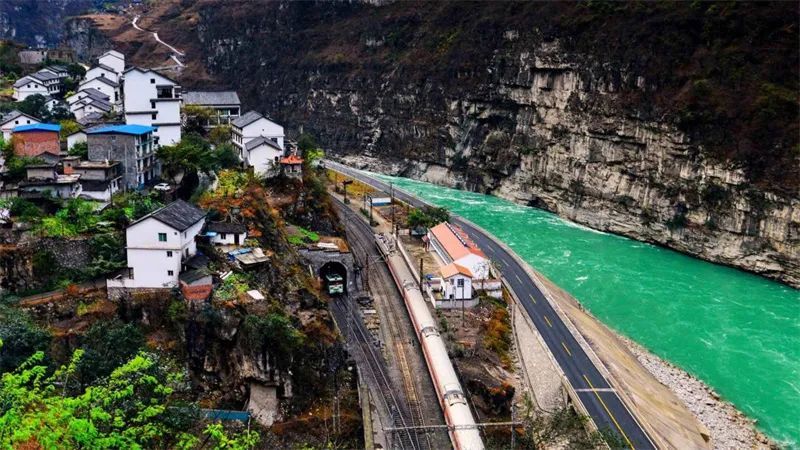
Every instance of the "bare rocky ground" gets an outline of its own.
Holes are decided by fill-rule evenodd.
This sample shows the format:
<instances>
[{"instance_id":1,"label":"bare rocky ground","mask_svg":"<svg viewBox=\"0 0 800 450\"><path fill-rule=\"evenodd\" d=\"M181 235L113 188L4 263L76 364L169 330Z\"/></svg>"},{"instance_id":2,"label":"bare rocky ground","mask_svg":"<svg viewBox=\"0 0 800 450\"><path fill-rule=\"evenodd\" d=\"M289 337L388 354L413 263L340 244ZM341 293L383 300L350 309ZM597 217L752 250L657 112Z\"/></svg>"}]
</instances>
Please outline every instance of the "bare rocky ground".
<instances>
[{"instance_id":1,"label":"bare rocky ground","mask_svg":"<svg viewBox=\"0 0 800 450\"><path fill-rule=\"evenodd\" d=\"M739 411L731 404L721 399L717 393L704 383L683 370L651 353L641 346L627 338L619 336L641 364L660 382L671 389L686 406L710 431L713 448L721 450L746 449L760 449L779 448L754 426L754 422Z\"/></svg>"}]
</instances>

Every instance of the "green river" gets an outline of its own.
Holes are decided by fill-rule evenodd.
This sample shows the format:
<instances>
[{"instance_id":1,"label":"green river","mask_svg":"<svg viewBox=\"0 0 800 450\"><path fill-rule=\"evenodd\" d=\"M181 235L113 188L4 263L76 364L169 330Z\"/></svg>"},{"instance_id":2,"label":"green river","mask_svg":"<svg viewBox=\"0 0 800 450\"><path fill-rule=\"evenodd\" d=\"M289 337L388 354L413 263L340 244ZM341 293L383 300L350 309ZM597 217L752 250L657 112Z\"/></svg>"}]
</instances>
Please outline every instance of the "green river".
<instances>
[{"instance_id":1,"label":"green river","mask_svg":"<svg viewBox=\"0 0 800 450\"><path fill-rule=\"evenodd\" d=\"M800 291L738 270L710 263L659 247L588 229L544 211L519 205L496 197L451 189L412 180L378 175L382 179L431 203L442 206L490 231L516 251L518 255L573 295L604 323L703 380L757 422L769 436L788 448L800 447Z\"/></svg>"}]
</instances>

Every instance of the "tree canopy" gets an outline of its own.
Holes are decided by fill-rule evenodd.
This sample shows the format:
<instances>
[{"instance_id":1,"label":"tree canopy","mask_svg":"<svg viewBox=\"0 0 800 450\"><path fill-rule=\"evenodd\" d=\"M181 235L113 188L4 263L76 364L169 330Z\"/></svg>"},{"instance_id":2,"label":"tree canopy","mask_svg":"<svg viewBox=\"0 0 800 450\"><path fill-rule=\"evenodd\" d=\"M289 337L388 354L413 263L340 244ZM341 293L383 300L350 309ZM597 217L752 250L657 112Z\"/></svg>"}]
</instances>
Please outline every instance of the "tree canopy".
<instances>
[{"instance_id":1,"label":"tree canopy","mask_svg":"<svg viewBox=\"0 0 800 450\"><path fill-rule=\"evenodd\" d=\"M38 351L13 372L3 373L0 385L0 448L123 448L127 449L164 448L191 449L200 445L200 436L205 435L205 443L209 448L242 450L252 448L259 442L259 436L252 430L229 436L220 424L209 424L193 433L191 426L197 422L190 406L178 400L176 394L183 384L184 374L169 370L170 366L153 354L139 353L95 384L72 394L65 387L76 372L84 356L84 350L76 350L68 364L59 368L50 375L47 366L42 364L45 355Z\"/></svg>"},{"instance_id":2,"label":"tree canopy","mask_svg":"<svg viewBox=\"0 0 800 450\"><path fill-rule=\"evenodd\" d=\"M408 213L407 224L409 228L423 227L430 228L440 223L448 221L450 219L450 215L447 209L436 207L427 206L421 209L413 209Z\"/></svg>"}]
</instances>

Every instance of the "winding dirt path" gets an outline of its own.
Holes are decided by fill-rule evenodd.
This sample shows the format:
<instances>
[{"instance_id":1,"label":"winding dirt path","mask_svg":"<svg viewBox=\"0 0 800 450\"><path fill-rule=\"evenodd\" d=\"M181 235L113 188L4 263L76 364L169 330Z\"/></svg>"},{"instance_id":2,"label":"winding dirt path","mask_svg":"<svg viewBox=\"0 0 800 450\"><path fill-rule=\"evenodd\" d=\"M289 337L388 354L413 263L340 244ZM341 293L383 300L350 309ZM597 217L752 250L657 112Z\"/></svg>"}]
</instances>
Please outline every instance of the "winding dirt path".
<instances>
[{"instance_id":1,"label":"winding dirt path","mask_svg":"<svg viewBox=\"0 0 800 450\"><path fill-rule=\"evenodd\" d=\"M170 49L173 53L170 57L175 63L181 67L184 67L184 65L177 56L185 56L185 53L179 50L173 46L167 43L160 39L157 32L151 32L140 27L137 23L140 17L139 15L134 17L131 23L135 29L143 32L152 34L155 40L160 44Z\"/></svg>"}]
</instances>

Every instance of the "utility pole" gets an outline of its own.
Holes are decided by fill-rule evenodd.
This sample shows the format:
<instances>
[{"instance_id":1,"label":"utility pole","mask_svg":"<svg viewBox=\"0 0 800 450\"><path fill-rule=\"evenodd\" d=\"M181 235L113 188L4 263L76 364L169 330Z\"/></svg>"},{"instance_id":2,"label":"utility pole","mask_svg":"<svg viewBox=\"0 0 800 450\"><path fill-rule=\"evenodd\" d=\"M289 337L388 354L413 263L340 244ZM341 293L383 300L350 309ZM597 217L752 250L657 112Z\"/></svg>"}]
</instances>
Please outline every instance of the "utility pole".
<instances>
[{"instance_id":1,"label":"utility pole","mask_svg":"<svg viewBox=\"0 0 800 450\"><path fill-rule=\"evenodd\" d=\"M390 181L390 197L391 217L392 229L392 233L396 238L395 215L394 197L393 190L393 182Z\"/></svg>"},{"instance_id":2,"label":"utility pole","mask_svg":"<svg viewBox=\"0 0 800 450\"><path fill-rule=\"evenodd\" d=\"M347 204L348 204L347 192L347 189L346 191L348 185L353 183L353 181L351 180L344 180L343 182L342 180L343 187L344 203Z\"/></svg>"},{"instance_id":3,"label":"utility pole","mask_svg":"<svg viewBox=\"0 0 800 450\"><path fill-rule=\"evenodd\" d=\"M422 257L420 257L419 262L419 284L420 292L424 297L423 284L423 267L424 261Z\"/></svg>"}]
</instances>

